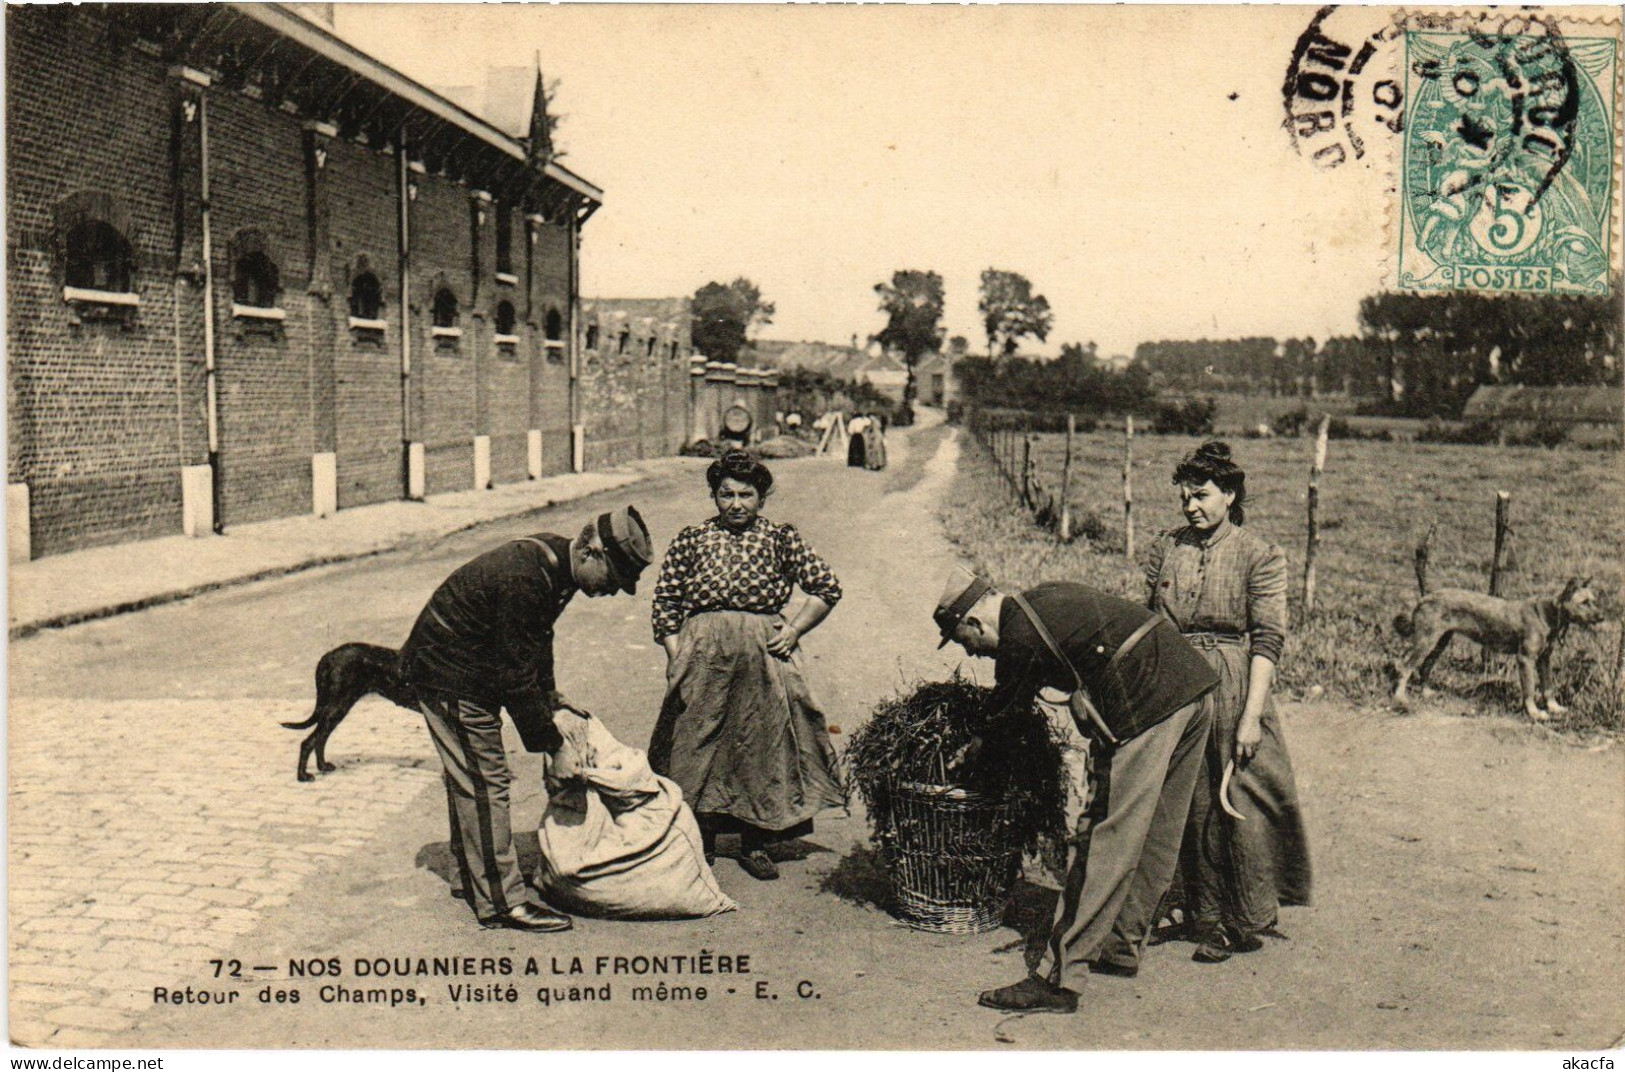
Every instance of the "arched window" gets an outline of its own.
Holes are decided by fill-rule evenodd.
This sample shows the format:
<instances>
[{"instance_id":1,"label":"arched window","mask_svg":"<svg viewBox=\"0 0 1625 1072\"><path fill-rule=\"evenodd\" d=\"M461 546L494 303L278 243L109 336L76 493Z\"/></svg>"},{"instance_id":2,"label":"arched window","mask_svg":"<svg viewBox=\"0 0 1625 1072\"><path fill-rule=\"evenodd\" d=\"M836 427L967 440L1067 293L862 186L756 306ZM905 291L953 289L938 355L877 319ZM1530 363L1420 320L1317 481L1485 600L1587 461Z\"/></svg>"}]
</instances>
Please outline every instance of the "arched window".
<instances>
[{"instance_id":1,"label":"arched window","mask_svg":"<svg viewBox=\"0 0 1625 1072\"><path fill-rule=\"evenodd\" d=\"M585 341L585 349L596 351L599 345L599 328L597 324L593 323L586 326Z\"/></svg>"},{"instance_id":2,"label":"arched window","mask_svg":"<svg viewBox=\"0 0 1625 1072\"><path fill-rule=\"evenodd\" d=\"M358 273L352 281L349 300L351 317L371 321L380 319L383 305L382 289L378 277L369 270Z\"/></svg>"},{"instance_id":3,"label":"arched window","mask_svg":"<svg viewBox=\"0 0 1625 1072\"><path fill-rule=\"evenodd\" d=\"M132 248L127 238L111 224L102 219L85 219L71 227L66 235L65 284L70 287L108 292L131 292Z\"/></svg>"},{"instance_id":4,"label":"arched window","mask_svg":"<svg viewBox=\"0 0 1625 1072\"><path fill-rule=\"evenodd\" d=\"M563 345L563 321L560 312L556 309L549 309L546 315L544 323L545 339L547 343ZM589 329L589 337L596 341L595 337L592 333L593 329Z\"/></svg>"},{"instance_id":5,"label":"arched window","mask_svg":"<svg viewBox=\"0 0 1625 1072\"><path fill-rule=\"evenodd\" d=\"M670 359L674 360L678 358L679 354L679 346L678 341L674 340L669 343L668 355Z\"/></svg>"},{"instance_id":6,"label":"arched window","mask_svg":"<svg viewBox=\"0 0 1625 1072\"><path fill-rule=\"evenodd\" d=\"M623 327L618 336L617 345L617 354L622 355L626 354L629 345L630 337L630 330Z\"/></svg>"},{"instance_id":7,"label":"arched window","mask_svg":"<svg viewBox=\"0 0 1625 1072\"><path fill-rule=\"evenodd\" d=\"M458 324L459 309L457 298L449 288L442 287L436 291L433 301L432 312L432 325L438 328L455 328Z\"/></svg>"},{"instance_id":8,"label":"arched window","mask_svg":"<svg viewBox=\"0 0 1625 1072\"><path fill-rule=\"evenodd\" d=\"M646 357L652 358L654 356L657 344L657 340L651 336L646 342Z\"/></svg>"},{"instance_id":9,"label":"arched window","mask_svg":"<svg viewBox=\"0 0 1625 1072\"><path fill-rule=\"evenodd\" d=\"M510 337L516 335L516 315L513 303L505 300L498 304L495 315L495 335Z\"/></svg>"},{"instance_id":10,"label":"arched window","mask_svg":"<svg viewBox=\"0 0 1625 1072\"><path fill-rule=\"evenodd\" d=\"M254 250L239 255L235 261L233 273L233 298L236 303L243 306L269 309L277 306L280 289L278 267L263 250Z\"/></svg>"}]
</instances>

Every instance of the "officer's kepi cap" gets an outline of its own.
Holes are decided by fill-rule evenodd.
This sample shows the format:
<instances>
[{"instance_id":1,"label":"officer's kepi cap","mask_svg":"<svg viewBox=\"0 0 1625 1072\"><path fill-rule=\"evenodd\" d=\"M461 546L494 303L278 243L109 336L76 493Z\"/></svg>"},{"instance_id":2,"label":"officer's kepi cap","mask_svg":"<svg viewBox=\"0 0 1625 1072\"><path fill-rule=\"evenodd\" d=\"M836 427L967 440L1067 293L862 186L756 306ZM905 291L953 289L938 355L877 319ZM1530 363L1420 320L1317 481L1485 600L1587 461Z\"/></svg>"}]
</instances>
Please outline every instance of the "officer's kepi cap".
<instances>
[{"instance_id":1,"label":"officer's kepi cap","mask_svg":"<svg viewBox=\"0 0 1625 1072\"><path fill-rule=\"evenodd\" d=\"M635 595L637 579L653 558L648 528L634 506L628 506L598 515L596 527L608 563L621 591Z\"/></svg>"},{"instance_id":2,"label":"officer's kepi cap","mask_svg":"<svg viewBox=\"0 0 1625 1072\"><path fill-rule=\"evenodd\" d=\"M942 640L939 649L952 640L954 631L973 606L993 588L990 582L961 567L955 567L951 573L933 616L942 634Z\"/></svg>"}]
</instances>

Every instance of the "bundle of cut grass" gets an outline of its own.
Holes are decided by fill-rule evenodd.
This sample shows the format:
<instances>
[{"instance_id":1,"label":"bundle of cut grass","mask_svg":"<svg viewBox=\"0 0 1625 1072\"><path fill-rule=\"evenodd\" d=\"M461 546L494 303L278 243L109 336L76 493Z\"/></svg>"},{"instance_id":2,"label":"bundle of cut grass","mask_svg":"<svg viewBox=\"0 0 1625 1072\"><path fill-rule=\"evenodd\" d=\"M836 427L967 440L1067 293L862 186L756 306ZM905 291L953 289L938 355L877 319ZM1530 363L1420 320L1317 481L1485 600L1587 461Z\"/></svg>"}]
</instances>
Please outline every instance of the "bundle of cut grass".
<instances>
[{"instance_id":1,"label":"bundle of cut grass","mask_svg":"<svg viewBox=\"0 0 1625 1072\"><path fill-rule=\"evenodd\" d=\"M956 934L982 933L1001 924L1024 853L1064 834L1065 803L1060 744L1043 715L1032 709L1007 712L982 732L982 746L965 759L960 754L982 721L990 691L956 675L948 681L922 684L877 705L870 720L854 735L845 755L846 772L866 803L875 839L885 861L899 917L917 929Z\"/></svg>"}]
</instances>

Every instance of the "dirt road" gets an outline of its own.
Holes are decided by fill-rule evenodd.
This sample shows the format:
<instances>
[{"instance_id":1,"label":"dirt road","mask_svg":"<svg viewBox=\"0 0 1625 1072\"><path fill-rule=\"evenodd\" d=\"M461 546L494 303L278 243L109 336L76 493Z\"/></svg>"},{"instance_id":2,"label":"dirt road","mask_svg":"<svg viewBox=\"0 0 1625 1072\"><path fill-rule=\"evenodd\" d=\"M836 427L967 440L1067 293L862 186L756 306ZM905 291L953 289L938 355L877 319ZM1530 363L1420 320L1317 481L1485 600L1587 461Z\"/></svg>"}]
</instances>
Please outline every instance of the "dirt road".
<instances>
[{"instance_id":1,"label":"dirt road","mask_svg":"<svg viewBox=\"0 0 1625 1072\"><path fill-rule=\"evenodd\" d=\"M1316 905L1283 917L1289 940L1211 968L1190 962L1188 945L1152 949L1137 980L1091 977L1076 1017L1004 1018L974 1006L977 991L1023 974L1022 930L1042 929L1054 896L1024 886L1007 928L970 939L916 933L891 920L861 815L821 821L777 883L756 883L725 859L716 873L742 910L704 921L637 925L584 920L567 936L532 937L480 930L449 892L444 804L427 735L415 715L369 699L333 740L339 771L308 787L292 781L296 737L273 725L308 705L310 664L329 644L348 638L397 643L432 585L461 559L513 533L502 527L427 548L34 638L12 646L13 816L82 845L80 865L51 872L85 896L13 900L12 958L37 980L13 1007L13 1023L55 1025L56 1039L138 1046L833 1048L1464 1048L1597 1049L1625 1031L1625 749L1585 752L1538 738L1508 719L1451 719L1288 704L1285 714L1316 854ZM953 553L937 510L958 446L941 428L895 435L890 470L874 475L816 459L782 463L769 516L796 523L839 572L848 598L806 644L810 676L843 740L875 699L913 678L941 676L962 660L936 648L929 612ZM637 599L576 600L560 625L560 685L628 743L646 743L664 684L644 586ZM245 901L215 938L181 947L177 917L134 912L151 894L117 892L148 878L205 881L186 856L205 855L222 882L252 866L268 894ZM662 543L708 510L698 463L691 472L604 499L635 498ZM515 974L466 978L356 978L358 959L511 957ZM749 957L749 974L599 974L599 958L697 955ZM245 964L233 1006L154 1005L151 987L229 989L206 964L219 955ZM86 921L64 976L34 941L65 913ZM515 829L533 831L543 805L538 765L519 753ZM322 986L415 989L427 1003L396 1006L322 1001ZM60 1011L99 986L117 998L118 1017L80 1025ZM448 985L512 983L517 1001L451 1001ZM589 500L512 530L568 529L602 506ZM339 977L289 979L290 961L339 959ZM634 986L690 987L679 1000L634 1000ZM142 822L172 799L197 803L172 823ZM609 984L611 1000L569 1000L567 988ZM299 1004L259 1003L264 988L301 990ZM31 867L13 839L12 883ZM229 849L217 855L205 843L216 829ZM534 835L521 839L527 868L534 862ZM84 761L60 758L67 737ZM44 948L69 951L71 933Z\"/></svg>"}]
</instances>

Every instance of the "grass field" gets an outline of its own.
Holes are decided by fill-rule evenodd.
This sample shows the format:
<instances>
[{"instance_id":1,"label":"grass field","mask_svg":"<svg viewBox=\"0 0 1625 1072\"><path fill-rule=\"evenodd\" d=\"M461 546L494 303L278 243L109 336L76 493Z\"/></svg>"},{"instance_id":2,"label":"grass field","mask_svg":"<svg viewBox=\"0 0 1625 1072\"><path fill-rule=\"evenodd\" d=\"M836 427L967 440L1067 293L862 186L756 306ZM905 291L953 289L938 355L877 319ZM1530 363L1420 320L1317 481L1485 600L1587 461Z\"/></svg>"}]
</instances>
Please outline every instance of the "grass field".
<instances>
[{"instance_id":1,"label":"grass field","mask_svg":"<svg viewBox=\"0 0 1625 1072\"><path fill-rule=\"evenodd\" d=\"M1352 441L1332 442L1320 488L1317 614L1304 623L1301 604L1307 478L1314 442L1306 439L1232 440L1237 459L1248 472L1247 526L1282 547L1291 563L1293 627L1280 671L1281 688L1300 695L1317 685L1332 695L1364 703L1386 702L1392 686L1391 660L1402 649L1391 622L1418 598L1412 565L1414 545L1436 521L1428 584L1485 590L1492 556L1495 491L1510 491L1512 536L1502 593L1514 597L1557 592L1570 575L1591 576L1617 612L1625 572L1617 513L1625 502L1625 477L1617 452L1425 445ZM1124 560L1121 431L1103 430L1076 438L1071 496L1075 529L1095 536L1063 547L1016 508L990 457L968 434L950 505L949 530L980 567L1007 584L1026 585L1042 579L1071 579L1143 599L1144 578ZM1579 732L1625 729L1612 677L1619 626L1616 620L1594 630L1572 629L1552 661L1557 699L1572 708L1566 724ZM1157 532L1183 523L1170 475L1177 460L1201 441L1186 437L1136 436L1133 468L1137 554ZM1510 659L1488 681L1480 674L1478 646L1457 639L1430 681L1447 703L1509 713L1517 709L1518 685ZM1046 487L1059 487L1064 436L1041 436L1034 457Z\"/></svg>"}]
</instances>

